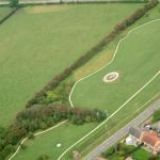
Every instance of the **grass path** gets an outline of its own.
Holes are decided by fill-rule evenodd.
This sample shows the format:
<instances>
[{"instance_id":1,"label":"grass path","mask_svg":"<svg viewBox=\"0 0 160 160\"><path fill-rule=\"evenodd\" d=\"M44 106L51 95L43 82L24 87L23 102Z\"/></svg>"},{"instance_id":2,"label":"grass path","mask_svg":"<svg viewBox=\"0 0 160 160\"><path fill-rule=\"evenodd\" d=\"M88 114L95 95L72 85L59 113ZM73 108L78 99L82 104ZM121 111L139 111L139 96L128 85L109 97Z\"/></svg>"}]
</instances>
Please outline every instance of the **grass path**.
<instances>
[{"instance_id":1,"label":"grass path","mask_svg":"<svg viewBox=\"0 0 160 160\"><path fill-rule=\"evenodd\" d=\"M64 151L59 157L58 160L61 160L65 154L71 150L71 149L84 140L105 124L107 122L123 108L134 98L150 84L155 79L160 75L160 70L159 70L151 77L152 78L148 81L136 92L127 100L113 113L104 121L94 129L84 136L79 140L71 146ZM75 83L70 93L69 97L69 101L72 107L74 107L74 105L71 98L74 91L77 85L82 81L94 75L100 71L102 70L113 62L116 56L118 50L122 42L128 38L130 34L136 30L138 30L138 29L147 25L155 22L160 21L160 19L156 19L141 25L135 28L128 32L127 36L126 36L120 40L118 44L114 53L114 55L111 61L107 64L101 68L96 71L97 72L92 73L87 76L83 78L82 78Z\"/></svg>"},{"instance_id":2,"label":"grass path","mask_svg":"<svg viewBox=\"0 0 160 160\"><path fill-rule=\"evenodd\" d=\"M34 134L35 137L39 136L53 130L62 125L66 123L66 121L62 121L64 122L61 122L54 126L43 131L38 132ZM28 139L28 137L27 137L23 139L20 143L15 152L8 160L12 160L19 152L21 148L21 145L25 143Z\"/></svg>"}]
</instances>

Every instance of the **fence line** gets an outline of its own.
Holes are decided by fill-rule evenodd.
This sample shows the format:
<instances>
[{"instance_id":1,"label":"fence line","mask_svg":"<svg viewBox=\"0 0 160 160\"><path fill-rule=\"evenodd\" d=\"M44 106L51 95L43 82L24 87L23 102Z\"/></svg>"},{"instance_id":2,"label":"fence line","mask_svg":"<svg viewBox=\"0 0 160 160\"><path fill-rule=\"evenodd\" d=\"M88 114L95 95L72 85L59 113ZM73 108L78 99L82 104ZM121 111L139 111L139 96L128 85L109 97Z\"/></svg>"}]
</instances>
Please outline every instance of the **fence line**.
<instances>
[{"instance_id":1,"label":"fence line","mask_svg":"<svg viewBox=\"0 0 160 160\"><path fill-rule=\"evenodd\" d=\"M24 4L22 5L27 4L53 4L68 3L94 3L92 2L97 3L120 3L118 2L123 3L143 3L148 1L144 0L19 0L19 4ZM9 0L0 0L0 5L7 5L9 4Z\"/></svg>"}]
</instances>

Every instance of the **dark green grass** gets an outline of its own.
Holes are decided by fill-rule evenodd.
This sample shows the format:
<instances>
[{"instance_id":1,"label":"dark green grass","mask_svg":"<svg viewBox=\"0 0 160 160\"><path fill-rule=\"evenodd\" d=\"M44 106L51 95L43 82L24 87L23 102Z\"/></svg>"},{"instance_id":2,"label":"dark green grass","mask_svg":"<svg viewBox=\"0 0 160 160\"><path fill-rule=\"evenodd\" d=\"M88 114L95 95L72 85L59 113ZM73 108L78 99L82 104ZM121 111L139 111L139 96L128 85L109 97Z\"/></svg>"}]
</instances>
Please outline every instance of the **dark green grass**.
<instances>
[{"instance_id":1,"label":"dark green grass","mask_svg":"<svg viewBox=\"0 0 160 160\"><path fill-rule=\"evenodd\" d=\"M0 7L0 20L4 18L12 9L8 7Z\"/></svg>"}]
</instances>

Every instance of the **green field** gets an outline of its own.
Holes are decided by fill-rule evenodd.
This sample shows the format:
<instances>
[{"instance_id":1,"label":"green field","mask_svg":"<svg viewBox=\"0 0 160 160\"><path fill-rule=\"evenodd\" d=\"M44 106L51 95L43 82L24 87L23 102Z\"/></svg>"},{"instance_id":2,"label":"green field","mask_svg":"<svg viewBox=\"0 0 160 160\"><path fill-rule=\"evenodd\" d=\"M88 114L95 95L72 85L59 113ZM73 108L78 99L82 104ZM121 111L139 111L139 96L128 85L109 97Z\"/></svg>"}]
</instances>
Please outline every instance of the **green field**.
<instances>
[{"instance_id":1,"label":"green field","mask_svg":"<svg viewBox=\"0 0 160 160\"><path fill-rule=\"evenodd\" d=\"M147 25L132 33L121 45L117 53L117 56L113 64L109 66L100 72L91 77L80 82L75 89L72 96L73 103L76 105L79 104L88 107L98 107L107 110L110 115L112 113L122 104L148 81L160 68L158 61L160 57L159 50L158 41L160 40L160 36L153 36L154 33L158 34L158 29L160 26L160 21L157 22ZM123 108L109 121L102 127L100 131L93 134L83 142L78 145L74 148L78 149L86 154L86 152L92 148L97 145L97 141L103 133L103 135L100 141L109 136L118 129L123 126L135 116L143 110L154 99L160 95L160 86L159 82L160 80L160 76L159 76L134 98ZM67 150L68 145L62 148L61 152L57 151L57 147L52 149L50 145L55 145L57 142L57 136L54 135L60 130L58 129L62 130L65 136L63 140L64 145L68 138L70 141L70 145L74 143L76 139L70 137L70 134L66 134L66 125L52 131L52 136L48 132L42 138L37 138L33 141L26 142L28 147L25 151L21 150L19 154L14 158L15 160L26 159L34 159L39 155L47 153L52 159L56 159L66 148ZM120 71L120 79L112 84L108 85L102 82L103 75L113 70ZM67 126L67 130L75 134L79 138L83 137L87 131L91 131L94 126L90 124L85 127L79 131L77 127ZM142 23L159 17L158 7L148 16L141 19L138 23ZM44 147L37 144L43 144L45 140L49 143ZM67 154L61 159L65 159L69 160L70 158L68 154ZM52 138L56 139L51 144L50 142ZM91 145L87 149L88 144L92 144ZM41 148L43 147L43 152L41 152ZM83 100L80 95L83 95ZM113 45L113 48L115 49L115 45ZM93 100L94 104L92 103L91 99ZM55 154L54 158L53 152ZM117 44L117 41L114 43Z\"/></svg>"},{"instance_id":2,"label":"green field","mask_svg":"<svg viewBox=\"0 0 160 160\"><path fill-rule=\"evenodd\" d=\"M20 10L2 25L0 27L0 46L1 50L0 55L0 104L0 125L7 125L13 120L17 112L23 109L27 101L38 91L53 77L83 54L93 46L109 32L116 23L133 11L142 4L135 4L131 5L127 4L82 4L80 5L63 5L26 7ZM109 12L111 14L105 14Z\"/></svg>"},{"instance_id":3,"label":"green field","mask_svg":"<svg viewBox=\"0 0 160 160\"><path fill-rule=\"evenodd\" d=\"M6 16L11 10L11 8L5 7L0 7L0 20Z\"/></svg>"},{"instance_id":4,"label":"green field","mask_svg":"<svg viewBox=\"0 0 160 160\"><path fill-rule=\"evenodd\" d=\"M53 160L53 159L56 160L60 154L74 142L81 138L81 136L85 134L95 127L97 125L93 124L88 124L81 126L77 126L69 124L66 124L59 127L52 131L50 131L46 134L36 137L34 140L28 141L24 144L28 147L24 150L21 150L20 154L16 154L18 155L14 158L12 159L21 160L35 160L40 156L46 154ZM59 143L60 143L63 145L59 148L55 146Z\"/></svg>"}]
</instances>

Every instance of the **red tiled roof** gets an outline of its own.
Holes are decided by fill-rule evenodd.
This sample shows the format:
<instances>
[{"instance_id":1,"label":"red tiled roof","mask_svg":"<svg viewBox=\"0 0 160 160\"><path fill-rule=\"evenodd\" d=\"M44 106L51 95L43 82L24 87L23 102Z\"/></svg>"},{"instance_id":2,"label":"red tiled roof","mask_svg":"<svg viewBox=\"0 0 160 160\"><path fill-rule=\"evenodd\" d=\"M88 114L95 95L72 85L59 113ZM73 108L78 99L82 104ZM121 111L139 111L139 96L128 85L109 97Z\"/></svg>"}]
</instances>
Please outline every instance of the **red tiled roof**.
<instances>
[{"instance_id":1,"label":"red tiled roof","mask_svg":"<svg viewBox=\"0 0 160 160\"><path fill-rule=\"evenodd\" d=\"M150 132L144 132L141 139L142 141L143 142L149 144L153 147L155 146L157 142L160 142L160 138L157 134L156 132L152 131Z\"/></svg>"}]
</instances>

